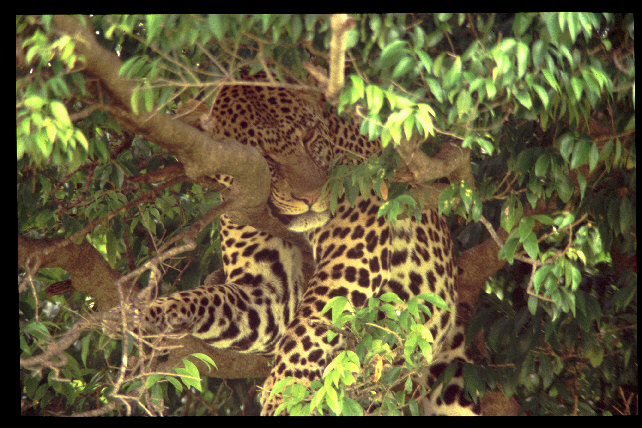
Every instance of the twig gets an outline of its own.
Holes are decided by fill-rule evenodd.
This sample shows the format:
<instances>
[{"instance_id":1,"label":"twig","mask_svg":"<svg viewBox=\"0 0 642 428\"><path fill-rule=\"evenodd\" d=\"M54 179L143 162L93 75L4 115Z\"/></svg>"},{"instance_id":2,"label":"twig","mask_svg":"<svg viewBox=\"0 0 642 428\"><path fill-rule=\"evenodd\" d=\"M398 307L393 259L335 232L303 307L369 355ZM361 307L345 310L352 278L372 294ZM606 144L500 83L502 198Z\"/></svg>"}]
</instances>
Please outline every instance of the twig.
<instances>
[{"instance_id":1,"label":"twig","mask_svg":"<svg viewBox=\"0 0 642 428\"><path fill-rule=\"evenodd\" d=\"M495 231L491 223L482 215L479 220L485 227L491 236L494 241L500 249L504 246L504 244Z\"/></svg>"}]
</instances>

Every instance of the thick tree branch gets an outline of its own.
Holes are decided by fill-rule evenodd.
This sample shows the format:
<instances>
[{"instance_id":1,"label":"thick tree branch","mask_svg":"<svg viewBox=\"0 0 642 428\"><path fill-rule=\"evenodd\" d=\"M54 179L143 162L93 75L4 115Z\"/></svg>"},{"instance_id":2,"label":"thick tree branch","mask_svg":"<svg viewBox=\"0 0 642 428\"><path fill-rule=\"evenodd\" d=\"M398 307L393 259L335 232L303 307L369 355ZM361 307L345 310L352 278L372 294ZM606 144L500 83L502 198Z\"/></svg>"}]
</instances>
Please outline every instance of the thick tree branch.
<instances>
[{"instance_id":1,"label":"thick tree branch","mask_svg":"<svg viewBox=\"0 0 642 428\"><path fill-rule=\"evenodd\" d=\"M203 353L211 357L218 367L209 372L207 366L200 360L196 358L189 358L198 368L200 373L204 374L205 376L224 379L257 378L266 377L269 373L270 369L269 364L273 358L258 355L237 353L233 351L223 350L213 348L203 341L192 336L187 336L177 340L173 339L166 339L165 346L180 346L172 350L165 361L158 361L153 370L161 372L171 371L172 367L178 367L182 366L181 359L190 357L188 355L199 352Z\"/></svg>"},{"instance_id":2,"label":"thick tree branch","mask_svg":"<svg viewBox=\"0 0 642 428\"><path fill-rule=\"evenodd\" d=\"M230 210L236 212L234 221L244 224L251 224L260 229L265 216L265 203L269 195L271 179L266 161L256 149L230 140L215 140L207 134L179 120L174 120L169 116L150 114L134 115L128 107L129 114L126 119L136 131L165 149L169 153L176 156L183 165L187 176L193 179L206 175L226 174L235 177L234 184L230 192ZM103 48L96 40L87 20L83 18L67 16L55 16L53 22L59 30L71 36L76 42L76 51L84 57L86 70L100 79L122 105L129 106L132 94L136 90L136 84L131 80L123 78L118 75L121 63L117 56ZM275 227L272 222L268 227Z\"/></svg>"},{"instance_id":3,"label":"thick tree branch","mask_svg":"<svg viewBox=\"0 0 642 428\"><path fill-rule=\"evenodd\" d=\"M40 255L40 267L59 267L65 269L70 275L74 289L84 293L92 294L101 309L109 308L118 304L118 298L114 288L114 282L121 277L120 273L111 268L100 253L90 244L84 240L79 244L61 244L67 240L59 239L41 239L37 240L18 236L18 266L24 266L32 255ZM46 251L52 247L56 247L56 251Z\"/></svg>"},{"instance_id":4,"label":"thick tree branch","mask_svg":"<svg viewBox=\"0 0 642 428\"><path fill-rule=\"evenodd\" d=\"M412 181L416 183L426 183L446 176L451 182L455 181L464 180L473 188L475 184L470 164L470 150L461 147L460 141L450 141L443 143L438 153L434 156L430 157L423 152L420 147L420 142L416 139L407 140L403 137L401 142L397 149L412 177Z\"/></svg>"}]
</instances>

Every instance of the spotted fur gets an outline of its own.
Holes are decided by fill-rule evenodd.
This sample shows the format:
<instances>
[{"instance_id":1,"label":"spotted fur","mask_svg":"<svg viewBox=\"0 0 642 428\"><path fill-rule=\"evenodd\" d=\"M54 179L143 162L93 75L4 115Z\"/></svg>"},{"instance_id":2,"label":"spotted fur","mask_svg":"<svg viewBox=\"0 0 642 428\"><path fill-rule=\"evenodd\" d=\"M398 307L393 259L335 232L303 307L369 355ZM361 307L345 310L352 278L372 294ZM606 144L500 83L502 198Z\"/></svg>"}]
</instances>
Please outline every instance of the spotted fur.
<instances>
[{"instance_id":1,"label":"spotted fur","mask_svg":"<svg viewBox=\"0 0 642 428\"><path fill-rule=\"evenodd\" d=\"M281 399L269 394L273 384L292 375L308 383L319 378L332 357L344 345L340 335L328 342L326 335L330 314L321 314L322 309L332 296L346 296L355 307L363 307L370 297L392 291L405 300L422 292L437 293L452 309L456 308L455 267L449 230L435 211L427 210L418 222L414 217L400 220L394 226L377 217L379 203L376 196L359 200L352 206L341 198L335 216L328 215L326 199L318 197L320 188L327 178L329 162L336 155L349 151L365 159L380 148L359 134L358 127L326 111L318 97L301 92L255 85L223 87L211 111L212 135L229 137L258 148L268 162L272 175L272 189L269 204L273 214L292 230L306 232L314 253L315 271L308 283L304 284L301 252L297 247L248 226L239 226L221 216L221 243L226 281L222 284L207 283L196 289L179 293L154 301L144 313L147 324L158 330L186 331L216 347L251 353L274 355L274 366L264 385L261 400L264 414L273 414ZM456 313L431 307L433 315L428 324L434 339L434 363L424 382L430 385L449 361L467 361L463 351L462 328L456 324ZM442 395L438 389L424 403L425 413L474 414L480 410L462 397L461 369ZM216 177L229 186L232 177Z\"/></svg>"}]
</instances>

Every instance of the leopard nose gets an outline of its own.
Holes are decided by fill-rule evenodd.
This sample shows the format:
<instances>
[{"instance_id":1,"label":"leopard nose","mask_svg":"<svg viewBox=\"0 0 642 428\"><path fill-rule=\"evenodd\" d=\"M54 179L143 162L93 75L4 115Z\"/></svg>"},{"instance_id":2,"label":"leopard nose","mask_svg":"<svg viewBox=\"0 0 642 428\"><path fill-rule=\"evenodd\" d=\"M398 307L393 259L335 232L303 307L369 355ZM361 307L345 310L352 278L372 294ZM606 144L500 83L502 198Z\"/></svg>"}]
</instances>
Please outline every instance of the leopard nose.
<instances>
[{"instance_id":1,"label":"leopard nose","mask_svg":"<svg viewBox=\"0 0 642 428\"><path fill-rule=\"evenodd\" d=\"M308 206L312 206L319 198L321 193L321 189L320 189L313 192L309 192L304 194L297 195L293 195L294 198L304 201Z\"/></svg>"}]
</instances>

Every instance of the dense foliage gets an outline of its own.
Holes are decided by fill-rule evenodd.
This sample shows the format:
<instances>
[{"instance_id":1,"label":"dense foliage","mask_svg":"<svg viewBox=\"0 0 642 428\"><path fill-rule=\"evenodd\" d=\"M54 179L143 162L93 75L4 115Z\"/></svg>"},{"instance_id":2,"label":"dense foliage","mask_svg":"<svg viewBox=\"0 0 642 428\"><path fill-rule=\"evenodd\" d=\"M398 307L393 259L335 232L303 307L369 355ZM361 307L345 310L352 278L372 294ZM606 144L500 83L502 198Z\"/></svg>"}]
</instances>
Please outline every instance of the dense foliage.
<instances>
[{"instance_id":1,"label":"dense foliage","mask_svg":"<svg viewBox=\"0 0 642 428\"><path fill-rule=\"evenodd\" d=\"M425 139L424 152L435 153L442 142L455 139L472 150L474 183L452 183L440 194L439 210L448 216L459 253L488 240L490 228L501 248L496 257L508 263L487 281L469 324L469 340L482 333L484 346L477 365L465 367L466 388L475 398L497 388L531 414L637 414L637 274L634 20L632 14L564 13L481 14L417 14L353 15L354 25L347 33L346 79L337 108L361 120L361 132L391 148L416 135ZM119 105L96 77L84 73L83 59L74 52L79 41L57 30L51 16L20 16L16 18L17 203L19 236L38 239L63 238L89 242L117 272L127 273L151 258L162 244L219 204L219 194L190 181L170 182L162 188L155 182L135 179L176 163L174 158L124 125L119 112L175 114L180 104L197 98L210 103L222 83L241 79L240 70L264 70L276 80L293 85L311 85L310 70L326 67L331 33L326 15L200 15L91 16L97 40L122 60L121 76L137 83L128 107ZM387 310L385 329L368 326L375 312L395 299L384 295L362 311L341 313L343 302L332 302L337 327L352 330L357 346L339 355L312 393L289 386L289 411L337 414L417 413L417 404L403 393L411 389L409 374L430 358L429 339L415 326L425 307L415 302L400 310ZM82 335L56 362L36 370L20 369L22 414L70 414L92 410L141 386L142 379L133 379L119 391L110 390L125 347L95 330ZM95 308L93 297L75 292L54 294L51 284L64 284L69 274L55 267L33 271L19 265L21 356L34 356ZM187 372L181 373L188 392L175 381L146 380L151 400L165 399L166 414L251 413L256 410L255 388L244 381L205 380L196 389ZM391 182L399 161L392 150L358 168L335 167L327 185L334 201L344 190L350 199L372 187L386 200L381 213L391 219L418 206L401 185ZM163 294L200 285L204 277L221 266L217 222L199 233L197 250L164 263ZM406 359L403 368L390 366L397 348ZM140 415L149 409L142 404L125 410Z\"/></svg>"}]
</instances>

